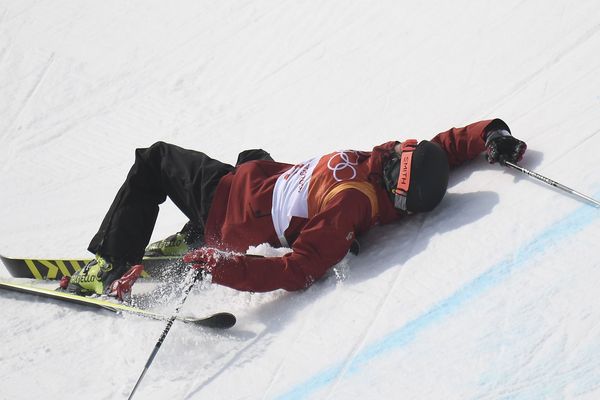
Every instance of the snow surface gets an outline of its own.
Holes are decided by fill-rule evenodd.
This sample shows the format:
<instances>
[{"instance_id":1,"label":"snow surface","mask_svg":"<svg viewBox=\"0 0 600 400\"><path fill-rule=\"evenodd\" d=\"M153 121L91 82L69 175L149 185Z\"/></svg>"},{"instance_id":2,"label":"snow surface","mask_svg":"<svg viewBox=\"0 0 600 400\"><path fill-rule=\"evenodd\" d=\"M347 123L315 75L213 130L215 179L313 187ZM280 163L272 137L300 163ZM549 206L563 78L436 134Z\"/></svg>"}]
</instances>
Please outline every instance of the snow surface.
<instances>
[{"instance_id":1,"label":"snow surface","mask_svg":"<svg viewBox=\"0 0 600 400\"><path fill-rule=\"evenodd\" d=\"M230 163L243 148L265 147L276 159L294 163L335 149L370 149L383 141L412 137L426 139L443 130L490 117L502 117L530 147L522 165L594 197L600 197L598 150L600 145L600 3L596 1L305 1L155 1L0 0L0 253L11 256L53 257L82 256L133 160L133 150L163 140L200 150ZM183 312L199 315L218 310L235 312L240 322L225 334L175 323L137 393L141 399L600 399L599 210L514 171L489 165L481 158L454 171L448 195L436 211L371 231L362 241L362 254L347 257L328 277L302 293L249 294L207 285L192 292ZM0 399L126 399L164 327L163 322L90 311L4 292L0 296ZM164 204L153 240L177 231L186 220L171 204Z\"/></svg>"}]
</instances>

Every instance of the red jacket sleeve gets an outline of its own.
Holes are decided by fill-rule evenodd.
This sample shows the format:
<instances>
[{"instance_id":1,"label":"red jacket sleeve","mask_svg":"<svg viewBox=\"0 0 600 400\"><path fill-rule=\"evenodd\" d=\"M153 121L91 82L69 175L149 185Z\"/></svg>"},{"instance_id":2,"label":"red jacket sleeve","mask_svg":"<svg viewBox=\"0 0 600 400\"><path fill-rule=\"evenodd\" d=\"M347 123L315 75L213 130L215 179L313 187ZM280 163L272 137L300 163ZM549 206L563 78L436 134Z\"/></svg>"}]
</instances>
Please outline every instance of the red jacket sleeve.
<instances>
[{"instance_id":1,"label":"red jacket sleeve","mask_svg":"<svg viewBox=\"0 0 600 400\"><path fill-rule=\"evenodd\" d=\"M510 130L504 121L497 119L480 121L461 128L454 128L436 135L431 141L439 144L447 153L450 166L457 166L466 161L474 158L485 150L485 139L487 132L497 129L505 129Z\"/></svg>"},{"instance_id":2,"label":"red jacket sleeve","mask_svg":"<svg viewBox=\"0 0 600 400\"><path fill-rule=\"evenodd\" d=\"M241 255L231 257L212 272L212 282L243 291L264 292L280 289L292 291L305 289L325 274L328 269L343 259L348 252L356 234L368 230L371 219L371 205L367 197L358 190L348 189L333 197L324 210L309 220L293 245L292 252L282 257L271 257L267 258Z\"/></svg>"}]
</instances>

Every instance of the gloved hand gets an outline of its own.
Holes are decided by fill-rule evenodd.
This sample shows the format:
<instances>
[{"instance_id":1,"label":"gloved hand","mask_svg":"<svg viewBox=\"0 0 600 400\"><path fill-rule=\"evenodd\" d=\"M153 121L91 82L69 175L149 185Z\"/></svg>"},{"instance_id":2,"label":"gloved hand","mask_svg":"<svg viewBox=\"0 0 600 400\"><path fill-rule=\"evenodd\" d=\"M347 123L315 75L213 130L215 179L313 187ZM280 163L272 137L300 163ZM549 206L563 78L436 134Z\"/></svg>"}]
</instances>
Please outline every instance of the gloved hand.
<instances>
[{"instance_id":1,"label":"gloved hand","mask_svg":"<svg viewBox=\"0 0 600 400\"><path fill-rule=\"evenodd\" d=\"M212 248L202 247L191 251L187 253L183 256L183 261L186 263L191 263L193 268L199 270L203 270L207 272L212 273L224 258L224 253L216 249Z\"/></svg>"},{"instance_id":2,"label":"gloved hand","mask_svg":"<svg viewBox=\"0 0 600 400\"><path fill-rule=\"evenodd\" d=\"M526 143L514 137L507 130L501 129L492 131L487 134L486 143L487 158L489 163L501 162L499 163L503 165L506 161L515 163L521 160L527 148Z\"/></svg>"},{"instance_id":3,"label":"gloved hand","mask_svg":"<svg viewBox=\"0 0 600 400\"><path fill-rule=\"evenodd\" d=\"M142 273L144 269L143 265L134 265L120 278L116 280L111 283L107 292L108 295L113 296L122 301L127 298L131 294L131 290L133 285Z\"/></svg>"}]
</instances>

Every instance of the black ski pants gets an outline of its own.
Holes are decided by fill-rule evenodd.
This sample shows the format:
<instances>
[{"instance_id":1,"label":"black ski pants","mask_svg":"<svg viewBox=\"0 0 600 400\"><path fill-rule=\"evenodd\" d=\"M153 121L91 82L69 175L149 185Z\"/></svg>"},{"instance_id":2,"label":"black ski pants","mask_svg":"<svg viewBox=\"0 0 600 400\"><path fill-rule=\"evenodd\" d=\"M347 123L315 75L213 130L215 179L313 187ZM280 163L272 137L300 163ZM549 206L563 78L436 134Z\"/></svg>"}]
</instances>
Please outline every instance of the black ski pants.
<instances>
[{"instance_id":1,"label":"black ski pants","mask_svg":"<svg viewBox=\"0 0 600 400\"><path fill-rule=\"evenodd\" d=\"M135 162L122 186L116 196L97 233L87 249L93 253L115 261L131 263L139 263L150 240L159 211L159 205L169 197L178 208L186 215L197 234L202 235L212 200L218 183L223 176L234 170L233 166L213 159L202 153L162 142L158 142L148 148L137 149L135 153Z\"/></svg>"}]
</instances>

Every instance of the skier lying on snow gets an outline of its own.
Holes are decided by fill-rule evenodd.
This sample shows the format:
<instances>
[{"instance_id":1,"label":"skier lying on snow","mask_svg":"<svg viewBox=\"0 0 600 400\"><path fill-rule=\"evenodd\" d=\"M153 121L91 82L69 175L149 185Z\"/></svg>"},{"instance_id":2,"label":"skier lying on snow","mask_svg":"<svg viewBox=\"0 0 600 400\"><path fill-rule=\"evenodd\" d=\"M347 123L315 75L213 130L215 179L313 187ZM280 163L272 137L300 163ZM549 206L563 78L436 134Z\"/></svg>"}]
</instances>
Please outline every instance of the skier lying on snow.
<instances>
[{"instance_id":1,"label":"skier lying on snow","mask_svg":"<svg viewBox=\"0 0 600 400\"><path fill-rule=\"evenodd\" d=\"M145 253L156 255L183 255L183 260L212 275L212 282L243 291L263 292L277 289L296 290L307 288L348 253L356 238L375 225L389 223L412 213L431 211L440 203L447 189L449 167L458 165L486 151L489 162L520 161L526 149L526 144L512 136L506 123L499 119L476 122L463 128L454 128L436 135L431 141L406 140L401 143L393 141L374 147L371 152L351 151L334 152L296 165L274 162L264 150L248 150L239 155L236 167L214 160L202 153L159 142L146 149L136 149L136 160L88 249L97 257L69 279L61 281L61 288L80 294L107 294L123 298L144 268L138 265ZM147 248L161 204L168 196L190 221L181 232ZM263 243L278 247L291 247L293 251L284 256L263 258L244 255L247 248Z\"/></svg>"}]
</instances>

